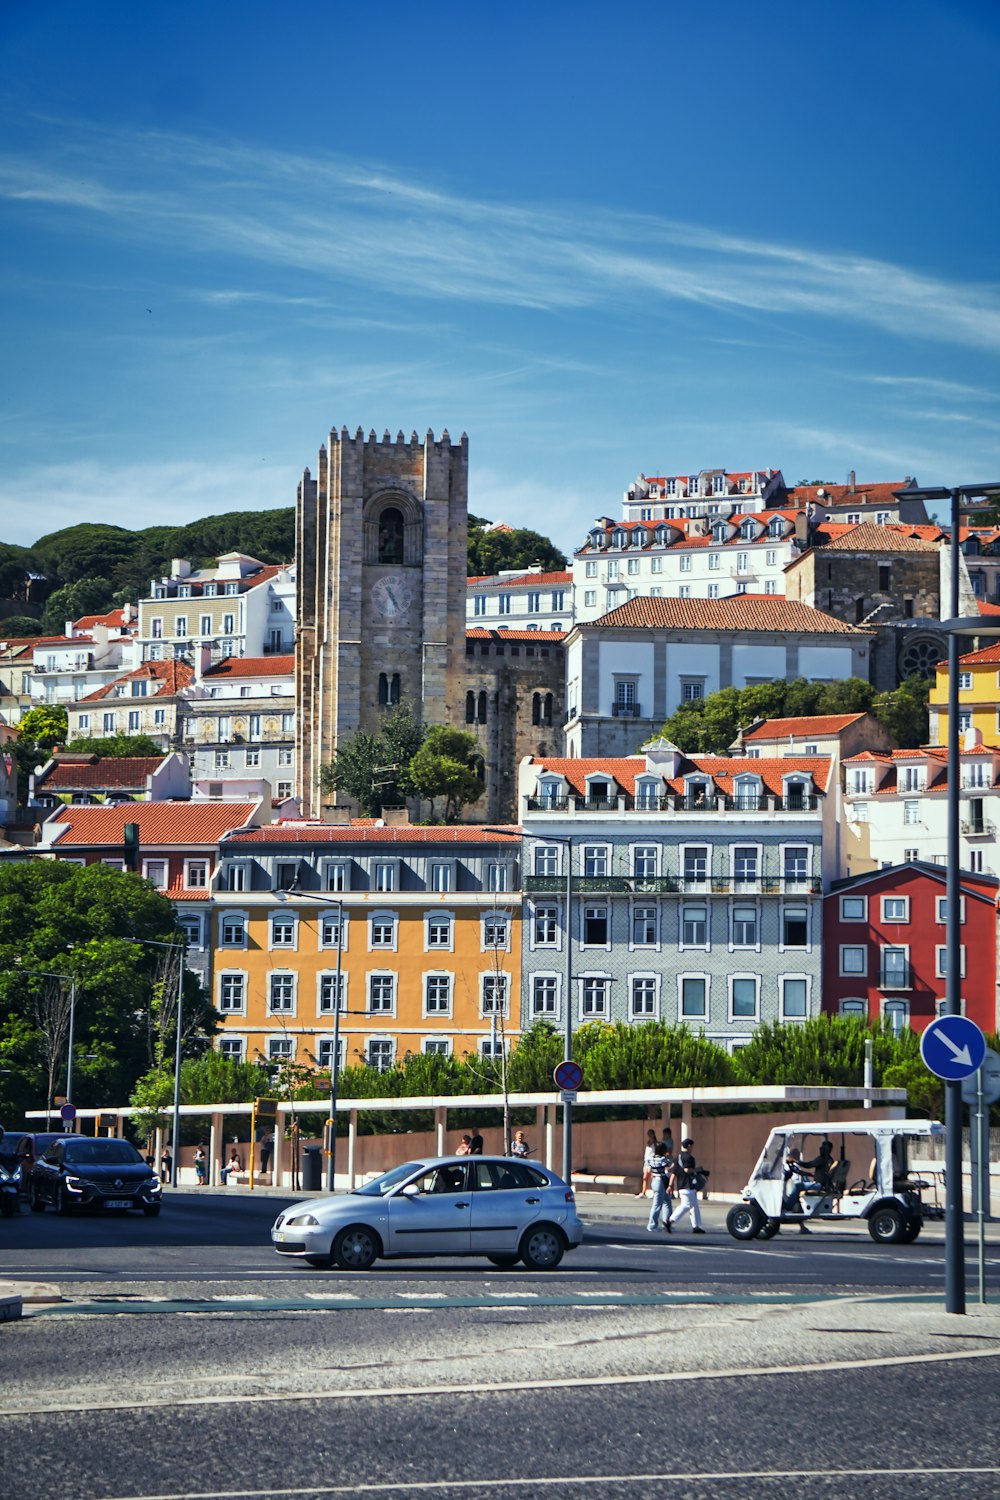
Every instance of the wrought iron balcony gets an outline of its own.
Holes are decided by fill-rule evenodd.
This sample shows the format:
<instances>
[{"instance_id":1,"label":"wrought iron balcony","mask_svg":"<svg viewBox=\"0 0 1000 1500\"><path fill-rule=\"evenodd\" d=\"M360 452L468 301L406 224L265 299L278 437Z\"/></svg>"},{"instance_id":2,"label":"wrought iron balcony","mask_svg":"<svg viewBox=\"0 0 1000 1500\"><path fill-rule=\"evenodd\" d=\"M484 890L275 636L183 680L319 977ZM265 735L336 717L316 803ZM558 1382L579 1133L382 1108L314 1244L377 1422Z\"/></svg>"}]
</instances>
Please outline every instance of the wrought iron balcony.
<instances>
[{"instance_id":1,"label":"wrought iron balcony","mask_svg":"<svg viewBox=\"0 0 1000 1500\"><path fill-rule=\"evenodd\" d=\"M890 966L882 965L880 972L879 989L890 991L912 989L912 966L906 962L901 964Z\"/></svg>"},{"instance_id":2,"label":"wrought iron balcony","mask_svg":"<svg viewBox=\"0 0 1000 1500\"><path fill-rule=\"evenodd\" d=\"M964 835L971 837L994 837L996 832L994 822L983 819L974 819L970 821L962 821L961 830Z\"/></svg>"}]
</instances>

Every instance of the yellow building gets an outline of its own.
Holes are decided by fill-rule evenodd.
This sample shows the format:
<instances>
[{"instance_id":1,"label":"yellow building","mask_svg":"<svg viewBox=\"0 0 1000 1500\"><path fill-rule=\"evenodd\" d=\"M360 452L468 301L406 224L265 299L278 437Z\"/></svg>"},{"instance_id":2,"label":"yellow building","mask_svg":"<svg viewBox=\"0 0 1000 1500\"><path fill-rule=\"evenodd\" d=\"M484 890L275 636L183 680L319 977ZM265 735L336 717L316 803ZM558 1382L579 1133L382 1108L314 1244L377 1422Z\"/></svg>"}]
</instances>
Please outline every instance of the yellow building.
<instances>
[{"instance_id":1,"label":"yellow building","mask_svg":"<svg viewBox=\"0 0 1000 1500\"><path fill-rule=\"evenodd\" d=\"M982 743L989 745L1000 744L1000 642L959 657L959 730L962 735L971 730L978 731ZM946 744L948 731L948 696L949 680L947 661L938 664L934 684L929 695L930 729L930 744Z\"/></svg>"},{"instance_id":2,"label":"yellow building","mask_svg":"<svg viewBox=\"0 0 1000 1500\"><path fill-rule=\"evenodd\" d=\"M423 828L286 823L235 834L220 844L220 875L212 913L212 966L215 1003L224 1020L217 1044L224 1054L245 1060L290 1061L329 1068L333 1057L335 1004L340 986L339 1066L367 1064L385 1071L412 1053L489 1055L515 1040L519 1001L521 899L517 866L518 842L488 835L476 827Z\"/></svg>"}]
</instances>

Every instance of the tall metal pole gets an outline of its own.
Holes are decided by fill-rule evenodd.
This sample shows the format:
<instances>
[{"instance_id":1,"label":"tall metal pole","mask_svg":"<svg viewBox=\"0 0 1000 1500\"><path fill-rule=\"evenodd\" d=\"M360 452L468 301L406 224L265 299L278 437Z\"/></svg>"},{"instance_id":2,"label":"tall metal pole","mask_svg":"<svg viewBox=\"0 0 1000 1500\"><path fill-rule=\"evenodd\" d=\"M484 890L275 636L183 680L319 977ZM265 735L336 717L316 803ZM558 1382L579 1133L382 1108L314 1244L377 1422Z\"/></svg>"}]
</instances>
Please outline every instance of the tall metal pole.
<instances>
[{"instance_id":1,"label":"tall metal pole","mask_svg":"<svg viewBox=\"0 0 1000 1500\"><path fill-rule=\"evenodd\" d=\"M328 1172L328 1190L335 1193L339 1069L342 956L344 933L344 915L343 900L338 900L336 904L338 911L338 936L336 970L333 1049L331 1067L330 1115L331 1133Z\"/></svg>"},{"instance_id":2,"label":"tall metal pole","mask_svg":"<svg viewBox=\"0 0 1000 1500\"><path fill-rule=\"evenodd\" d=\"M959 638L954 629L948 634L947 837L946 907L946 1013L960 1015L961 979L960 948L960 825ZM945 1083L946 1170L945 1181L946 1203L945 1211L946 1311L955 1314L965 1314L964 1223L962 1165L962 1133L963 1111L960 1081ZM950 619L957 620L959 613L960 490L951 490L950 589Z\"/></svg>"},{"instance_id":3,"label":"tall metal pole","mask_svg":"<svg viewBox=\"0 0 1000 1500\"><path fill-rule=\"evenodd\" d=\"M175 1060L175 1070L173 1096L173 1142L171 1176L171 1186L176 1188L178 1179L180 1146L180 1091L182 1036L184 955L186 946L183 941L180 945L175 944L165 945L177 949L178 973Z\"/></svg>"},{"instance_id":4,"label":"tall metal pole","mask_svg":"<svg viewBox=\"0 0 1000 1500\"><path fill-rule=\"evenodd\" d=\"M70 980L70 1009L69 1022L66 1095L68 1103L73 1103L73 1057L76 995L76 981L74 975Z\"/></svg>"},{"instance_id":5,"label":"tall metal pole","mask_svg":"<svg viewBox=\"0 0 1000 1500\"><path fill-rule=\"evenodd\" d=\"M564 1060L572 1061L573 1025L573 992L572 936L573 932L572 909L572 863L573 845L571 836L561 840L565 850L566 862L566 905L565 938L566 945L565 962L566 987L564 1025ZM572 1148L572 1105L568 1102L563 1103L563 1180L571 1186L573 1157Z\"/></svg>"}]
</instances>

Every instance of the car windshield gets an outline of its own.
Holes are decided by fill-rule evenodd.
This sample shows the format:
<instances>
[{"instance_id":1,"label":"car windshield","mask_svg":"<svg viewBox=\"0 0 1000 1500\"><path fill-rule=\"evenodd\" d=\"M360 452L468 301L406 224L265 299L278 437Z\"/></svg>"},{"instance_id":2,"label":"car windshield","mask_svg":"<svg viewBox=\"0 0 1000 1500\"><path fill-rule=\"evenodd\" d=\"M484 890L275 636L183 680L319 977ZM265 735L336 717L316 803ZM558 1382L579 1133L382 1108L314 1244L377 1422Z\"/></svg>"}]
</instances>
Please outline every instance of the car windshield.
<instances>
[{"instance_id":1,"label":"car windshield","mask_svg":"<svg viewBox=\"0 0 1000 1500\"><path fill-rule=\"evenodd\" d=\"M64 1152L64 1162L75 1165L133 1165L142 1160L138 1153L132 1145L125 1141L107 1139L99 1141L93 1140L81 1140L67 1143Z\"/></svg>"},{"instance_id":2,"label":"car windshield","mask_svg":"<svg viewBox=\"0 0 1000 1500\"><path fill-rule=\"evenodd\" d=\"M381 1176L366 1184L353 1190L354 1194L366 1196L383 1196L412 1175L422 1170L425 1164L414 1161L397 1166Z\"/></svg>"}]
</instances>

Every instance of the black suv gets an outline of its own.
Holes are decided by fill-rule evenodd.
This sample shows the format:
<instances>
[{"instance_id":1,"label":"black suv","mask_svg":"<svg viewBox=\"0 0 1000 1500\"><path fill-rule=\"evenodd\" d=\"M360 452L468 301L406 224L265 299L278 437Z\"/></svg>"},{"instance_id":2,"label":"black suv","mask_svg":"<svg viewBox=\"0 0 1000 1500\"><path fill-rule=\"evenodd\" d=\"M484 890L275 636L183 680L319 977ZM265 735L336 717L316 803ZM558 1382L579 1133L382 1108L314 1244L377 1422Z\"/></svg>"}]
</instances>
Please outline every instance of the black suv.
<instances>
[{"instance_id":1,"label":"black suv","mask_svg":"<svg viewBox=\"0 0 1000 1500\"><path fill-rule=\"evenodd\" d=\"M76 1208L92 1208L113 1210L140 1209L149 1217L160 1213L161 1188L159 1178L131 1143L121 1139L106 1137L64 1136L52 1143L33 1167L29 1184L29 1201L33 1212L42 1212L47 1204L62 1214Z\"/></svg>"}]
</instances>

